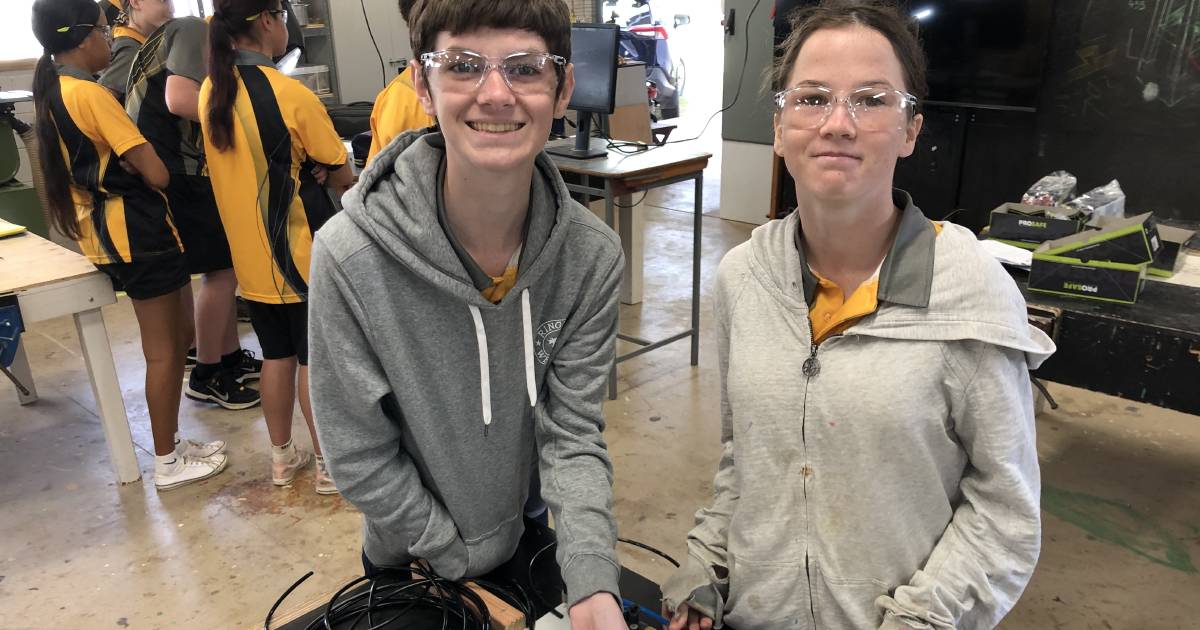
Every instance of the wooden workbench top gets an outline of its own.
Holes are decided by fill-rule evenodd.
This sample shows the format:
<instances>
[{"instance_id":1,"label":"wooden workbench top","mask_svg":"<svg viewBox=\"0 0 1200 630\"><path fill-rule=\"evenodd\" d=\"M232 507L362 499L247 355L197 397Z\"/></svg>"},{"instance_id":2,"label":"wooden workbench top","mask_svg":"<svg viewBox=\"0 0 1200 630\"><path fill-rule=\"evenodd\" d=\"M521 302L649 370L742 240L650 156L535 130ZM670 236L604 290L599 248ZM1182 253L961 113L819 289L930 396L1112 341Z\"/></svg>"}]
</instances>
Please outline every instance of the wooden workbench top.
<instances>
[{"instance_id":1,"label":"wooden workbench top","mask_svg":"<svg viewBox=\"0 0 1200 630\"><path fill-rule=\"evenodd\" d=\"M34 234L28 232L0 239L0 295L36 287L54 282L101 273L86 257L66 249Z\"/></svg>"}]
</instances>

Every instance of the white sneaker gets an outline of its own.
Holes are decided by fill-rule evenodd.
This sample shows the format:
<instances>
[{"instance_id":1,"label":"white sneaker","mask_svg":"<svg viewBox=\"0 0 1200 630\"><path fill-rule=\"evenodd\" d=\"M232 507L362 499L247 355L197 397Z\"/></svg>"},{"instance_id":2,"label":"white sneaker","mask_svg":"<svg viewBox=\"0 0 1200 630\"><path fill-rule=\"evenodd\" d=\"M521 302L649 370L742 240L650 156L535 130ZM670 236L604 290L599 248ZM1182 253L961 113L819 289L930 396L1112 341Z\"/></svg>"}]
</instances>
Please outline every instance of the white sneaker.
<instances>
[{"instance_id":1,"label":"white sneaker","mask_svg":"<svg viewBox=\"0 0 1200 630\"><path fill-rule=\"evenodd\" d=\"M328 472L326 462L323 457L318 456L316 459L316 470L314 474L314 488L317 494L324 495L329 495L338 494L338 490L334 482Z\"/></svg>"},{"instance_id":2,"label":"white sneaker","mask_svg":"<svg viewBox=\"0 0 1200 630\"><path fill-rule=\"evenodd\" d=\"M214 455L226 452L226 442L219 440L208 442L200 442L184 438L179 441L176 445L176 453L183 456L200 459L210 458Z\"/></svg>"},{"instance_id":3,"label":"white sneaker","mask_svg":"<svg viewBox=\"0 0 1200 630\"><path fill-rule=\"evenodd\" d=\"M272 462L272 474L273 484L277 486L286 486L292 483L297 473L311 462L312 455L309 451L293 446L292 451L292 456L290 460Z\"/></svg>"},{"instance_id":4,"label":"white sneaker","mask_svg":"<svg viewBox=\"0 0 1200 630\"><path fill-rule=\"evenodd\" d=\"M204 459L177 455L175 463L160 467L156 465L155 478L155 485L158 491L170 490L214 476L224 470L228 462L227 455L219 453Z\"/></svg>"}]
</instances>

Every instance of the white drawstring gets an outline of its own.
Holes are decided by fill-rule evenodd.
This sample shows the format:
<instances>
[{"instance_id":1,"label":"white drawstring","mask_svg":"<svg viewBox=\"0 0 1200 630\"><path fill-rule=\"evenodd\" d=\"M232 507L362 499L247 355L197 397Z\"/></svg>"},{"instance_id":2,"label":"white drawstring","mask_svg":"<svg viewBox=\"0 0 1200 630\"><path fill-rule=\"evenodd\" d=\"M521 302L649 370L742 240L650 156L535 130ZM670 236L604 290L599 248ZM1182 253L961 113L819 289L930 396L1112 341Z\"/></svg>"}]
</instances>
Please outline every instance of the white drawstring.
<instances>
[{"instance_id":1,"label":"white drawstring","mask_svg":"<svg viewBox=\"0 0 1200 630\"><path fill-rule=\"evenodd\" d=\"M531 407L536 407L537 401L537 391L535 379L534 352L533 330L532 326L529 289L525 288L522 293L522 305L524 337L525 371L529 399Z\"/></svg>"},{"instance_id":2,"label":"white drawstring","mask_svg":"<svg viewBox=\"0 0 1200 630\"><path fill-rule=\"evenodd\" d=\"M489 359L486 332L481 313L475 305L469 305L476 332L480 370L481 403L486 436L492 420ZM534 355L534 346L529 289L522 291L522 302L524 357L527 392L531 407L535 407L537 403L537 394Z\"/></svg>"},{"instance_id":3,"label":"white drawstring","mask_svg":"<svg viewBox=\"0 0 1200 630\"><path fill-rule=\"evenodd\" d=\"M490 388L490 376L488 352L486 333L480 311L475 305L469 305L476 332L480 369L481 404L486 435L492 420L492 414Z\"/></svg>"}]
</instances>

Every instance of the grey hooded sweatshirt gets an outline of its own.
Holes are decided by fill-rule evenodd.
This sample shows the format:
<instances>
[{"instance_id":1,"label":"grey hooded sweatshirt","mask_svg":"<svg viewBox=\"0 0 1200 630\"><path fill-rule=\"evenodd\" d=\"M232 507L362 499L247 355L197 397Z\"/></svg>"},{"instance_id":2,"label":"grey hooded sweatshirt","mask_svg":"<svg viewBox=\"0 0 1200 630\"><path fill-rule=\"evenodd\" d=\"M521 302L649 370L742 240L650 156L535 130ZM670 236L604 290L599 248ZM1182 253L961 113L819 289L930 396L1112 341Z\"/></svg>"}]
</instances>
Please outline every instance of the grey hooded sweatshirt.
<instances>
[{"instance_id":1,"label":"grey hooded sweatshirt","mask_svg":"<svg viewBox=\"0 0 1200 630\"><path fill-rule=\"evenodd\" d=\"M844 332L813 345L807 308L816 287L797 238L798 214L762 226L723 259L717 274L715 300L722 395L722 451L712 505L700 511L688 539L689 561L663 586L664 598L673 606L683 602L738 630L918 628L992 629L1014 604L1031 576L1040 548L1039 477L1029 371L1055 350L1051 340L1027 323L1024 301L1011 278L966 229L946 222L939 235L903 191L896 191L893 203L903 210L895 240L880 269L877 310Z\"/></svg>"},{"instance_id":2,"label":"grey hooded sweatshirt","mask_svg":"<svg viewBox=\"0 0 1200 630\"><path fill-rule=\"evenodd\" d=\"M401 566L417 558L428 560L441 576L452 579L483 574L512 557L523 530L522 513L534 467L540 468L543 495L555 517L558 559L571 603L601 591L619 595L611 465L603 438L602 400L614 352L618 290L624 262L617 235L570 197L558 172L544 154L538 156L531 188L529 226L515 287L496 305L481 296L438 220L438 172L444 158L443 138L437 133L411 132L393 141L376 158L344 198L345 210L320 229L314 241L309 299L311 396L319 435L330 472L340 492L364 514L364 551L379 566Z\"/></svg>"}]
</instances>

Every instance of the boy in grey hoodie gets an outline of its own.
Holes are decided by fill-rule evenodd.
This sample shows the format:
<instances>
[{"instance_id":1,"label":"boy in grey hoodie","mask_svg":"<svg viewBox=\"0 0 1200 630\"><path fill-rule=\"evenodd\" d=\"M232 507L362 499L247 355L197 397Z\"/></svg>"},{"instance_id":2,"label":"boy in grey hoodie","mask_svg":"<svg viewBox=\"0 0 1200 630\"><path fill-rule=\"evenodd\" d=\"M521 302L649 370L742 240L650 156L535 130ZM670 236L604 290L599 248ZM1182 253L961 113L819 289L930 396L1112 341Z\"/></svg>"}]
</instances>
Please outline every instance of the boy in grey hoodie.
<instances>
[{"instance_id":1,"label":"boy in grey hoodie","mask_svg":"<svg viewBox=\"0 0 1200 630\"><path fill-rule=\"evenodd\" d=\"M310 289L311 392L319 435L337 488L364 514L364 555L373 566L400 567L424 558L440 576L453 579L484 574L512 557L523 530L523 511L533 474L539 470L543 494L555 518L560 563L574 628L623 628L617 598L616 526L612 515L611 466L603 439L602 397L614 351L618 289L624 262L616 235L572 199L557 171L542 151L553 118L563 114L573 88L568 10L561 0L428 0L417 6L411 31L417 65L413 84L427 112L437 118L440 132L409 132L384 148L345 197L345 211L327 222L314 241Z\"/></svg>"}]
</instances>

